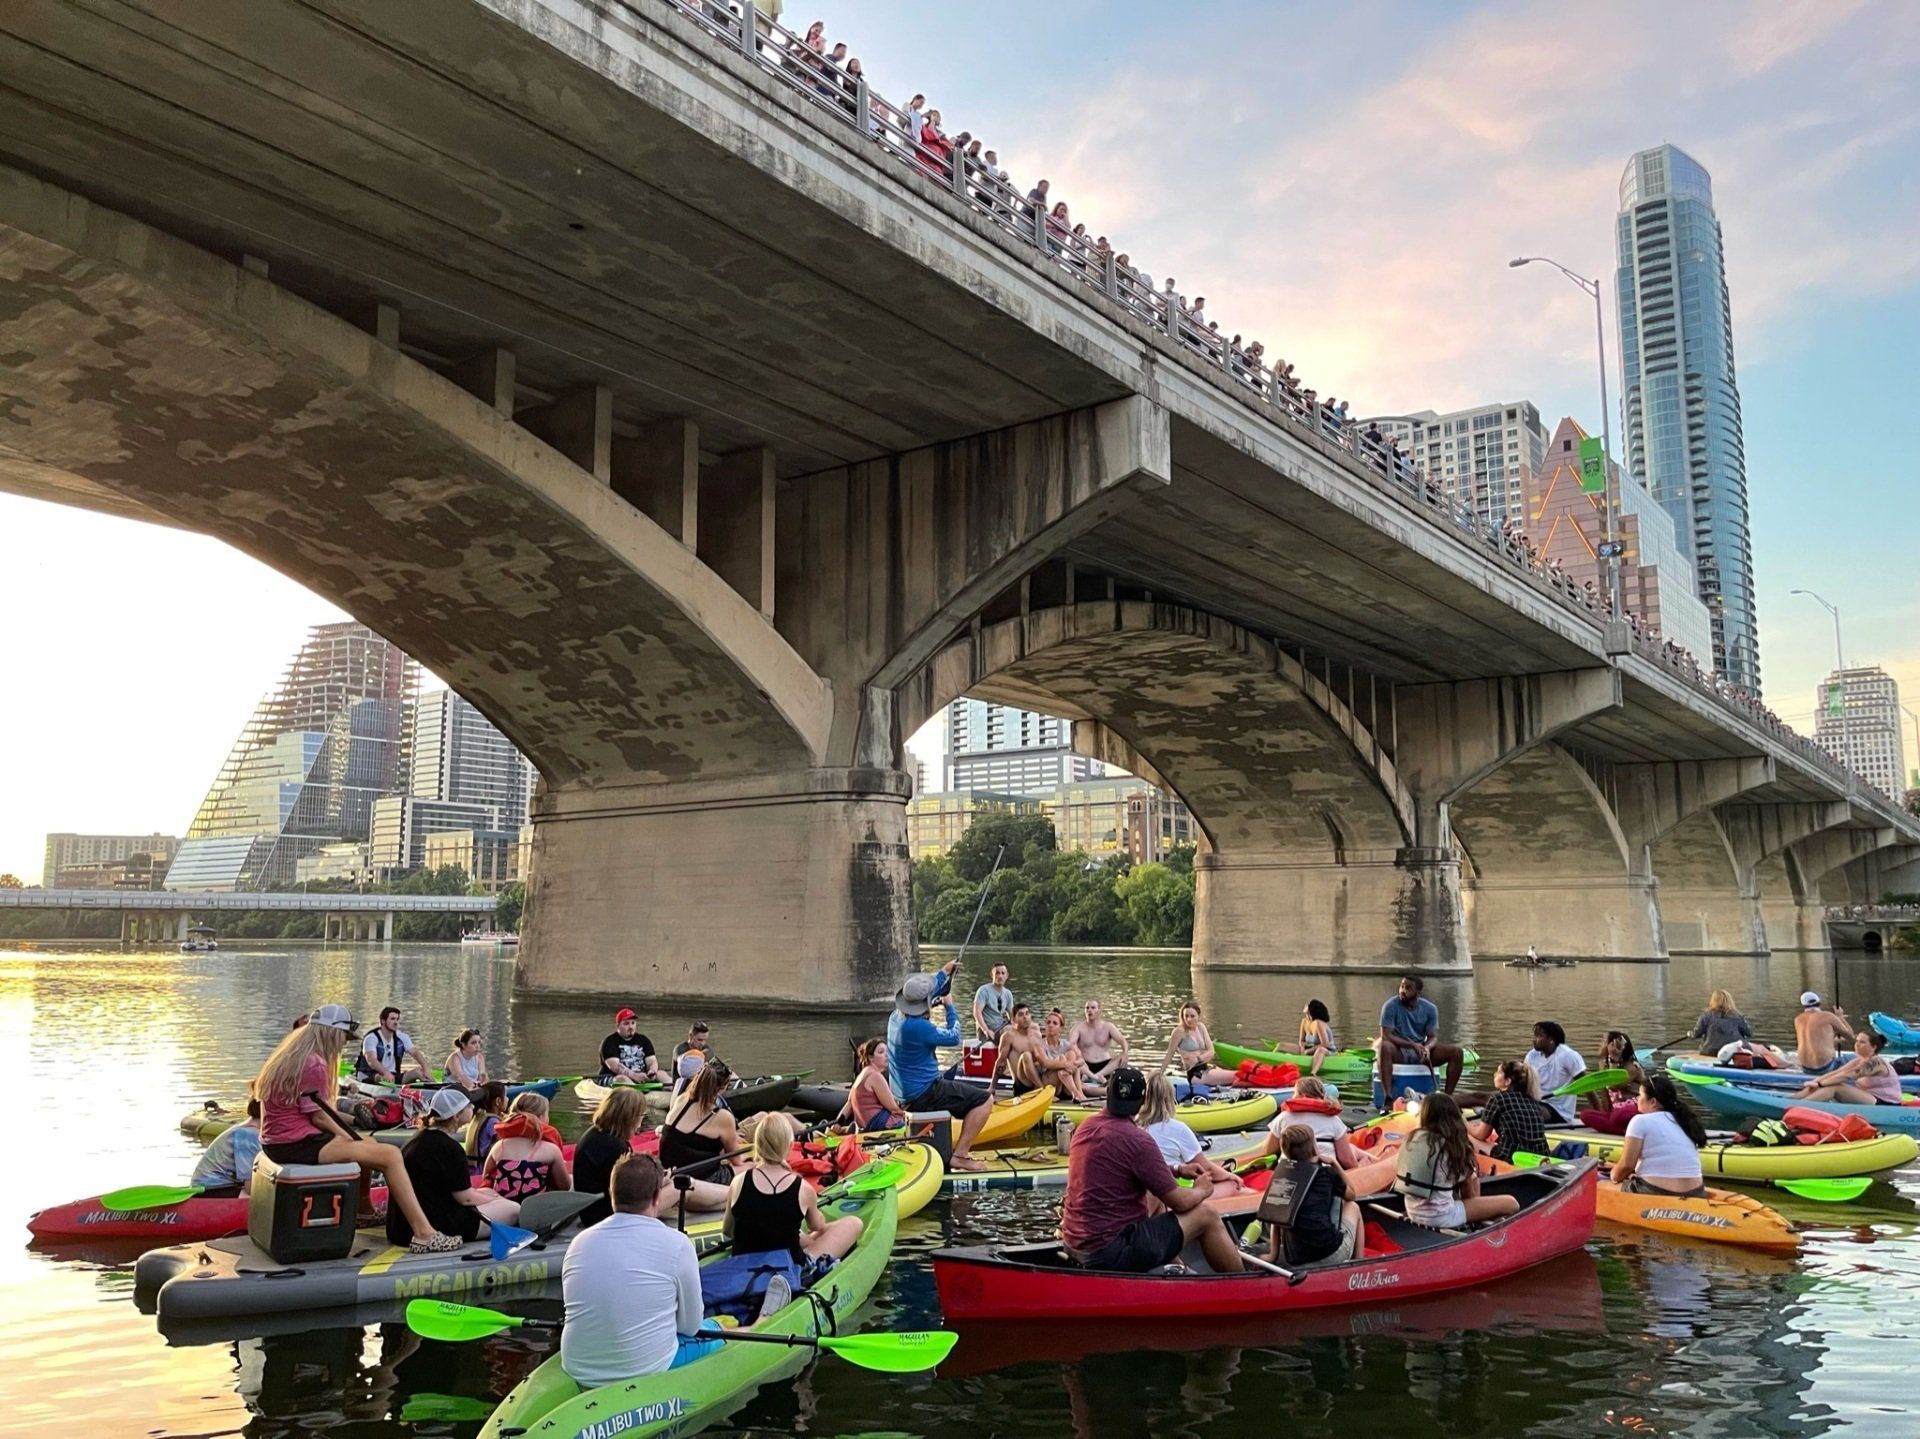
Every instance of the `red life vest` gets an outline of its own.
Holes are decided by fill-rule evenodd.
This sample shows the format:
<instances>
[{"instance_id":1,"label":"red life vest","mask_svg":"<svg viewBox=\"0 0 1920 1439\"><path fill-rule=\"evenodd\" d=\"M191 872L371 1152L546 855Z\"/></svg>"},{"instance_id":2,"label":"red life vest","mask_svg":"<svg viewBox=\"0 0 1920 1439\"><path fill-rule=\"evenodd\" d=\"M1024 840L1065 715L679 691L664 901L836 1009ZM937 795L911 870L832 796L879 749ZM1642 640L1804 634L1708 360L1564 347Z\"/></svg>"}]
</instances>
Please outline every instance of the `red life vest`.
<instances>
[{"instance_id":1,"label":"red life vest","mask_svg":"<svg viewBox=\"0 0 1920 1439\"><path fill-rule=\"evenodd\" d=\"M1281 1107L1285 1111L1299 1113L1309 1113L1338 1116L1343 1112L1339 1103L1327 1099L1303 1096L1295 1096L1285 1101Z\"/></svg>"},{"instance_id":2,"label":"red life vest","mask_svg":"<svg viewBox=\"0 0 1920 1439\"><path fill-rule=\"evenodd\" d=\"M1236 1082L1250 1087L1273 1088L1285 1088L1297 1083L1299 1076L1298 1066L1289 1063L1275 1064L1248 1059L1242 1061L1236 1069Z\"/></svg>"},{"instance_id":3,"label":"red life vest","mask_svg":"<svg viewBox=\"0 0 1920 1439\"><path fill-rule=\"evenodd\" d=\"M1879 1132L1862 1114L1840 1115L1805 1106L1794 1106L1787 1109L1783 1117L1786 1123L1799 1132L1798 1137L1801 1143L1855 1142L1877 1137Z\"/></svg>"}]
</instances>

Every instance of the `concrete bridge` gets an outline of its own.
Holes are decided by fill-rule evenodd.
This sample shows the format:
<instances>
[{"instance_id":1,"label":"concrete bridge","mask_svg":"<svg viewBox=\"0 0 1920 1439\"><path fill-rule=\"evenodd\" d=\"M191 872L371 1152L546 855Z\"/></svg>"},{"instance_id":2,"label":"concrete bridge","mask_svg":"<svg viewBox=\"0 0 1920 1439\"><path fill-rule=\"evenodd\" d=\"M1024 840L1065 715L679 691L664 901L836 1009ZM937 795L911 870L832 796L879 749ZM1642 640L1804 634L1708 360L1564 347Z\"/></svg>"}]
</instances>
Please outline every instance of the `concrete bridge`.
<instances>
[{"instance_id":1,"label":"concrete bridge","mask_svg":"<svg viewBox=\"0 0 1920 1439\"><path fill-rule=\"evenodd\" d=\"M1824 946L1826 903L1874 899L1920 857L1920 827L1824 754L1594 611L1243 356L1225 352L1113 263L1035 225L1018 196L903 158L897 131L863 126L871 95L836 95L706 10L661 0L21 0L0 22L0 487L216 535L308 585L403 645L482 708L542 771L520 977L535 989L861 1001L890 992L911 956L903 740L950 698L979 693L1071 715L1078 745L1177 790L1201 827L1196 966L1464 970L1474 953L1636 957Z\"/></svg>"},{"instance_id":2,"label":"concrete bridge","mask_svg":"<svg viewBox=\"0 0 1920 1439\"><path fill-rule=\"evenodd\" d=\"M1826 918L1832 947L1836 949L1864 950L1869 953L1879 953L1890 947L1899 931L1906 929L1920 929L1920 906L1908 904L1886 905L1849 905L1830 909Z\"/></svg>"},{"instance_id":3,"label":"concrete bridge","mask_svg":"<svg viewBox=\"0 0 1920 1439\"><path fill-rule=\"evenodd\" d=\"M193 919L209 920L224 912L280 911L291 913L320 913L323 917L323 938L328 940L392 942L396 914L456 914L482 920L490 919L498 903L495 895L404 895L345 892L225 893L49 889L36 887L0 890L0 910L40 910L118 913L123 944L185 941Z\"/></svg>"}]
</instances>

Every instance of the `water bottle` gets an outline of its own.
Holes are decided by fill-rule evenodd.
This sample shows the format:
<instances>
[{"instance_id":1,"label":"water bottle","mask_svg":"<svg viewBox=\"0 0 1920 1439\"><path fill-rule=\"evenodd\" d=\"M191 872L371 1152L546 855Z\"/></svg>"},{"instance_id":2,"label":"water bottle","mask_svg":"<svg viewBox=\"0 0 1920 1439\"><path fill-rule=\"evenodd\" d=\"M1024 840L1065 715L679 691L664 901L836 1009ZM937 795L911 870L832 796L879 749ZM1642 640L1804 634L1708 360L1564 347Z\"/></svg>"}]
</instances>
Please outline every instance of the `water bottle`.
<instances>
[{"instance_id":1,"label":"water bottle","mask_svg":"<svg viewBox=\"0 0 1920 1439\"><path fill-rule=\"evenodd\" d=\"M1055 1117L1054 1125L1054 1138L1056 1150L1062 1154L1068 1153L1076 1122L1069 1116L1062 1114Z\"/></svg>"}]
</instances>

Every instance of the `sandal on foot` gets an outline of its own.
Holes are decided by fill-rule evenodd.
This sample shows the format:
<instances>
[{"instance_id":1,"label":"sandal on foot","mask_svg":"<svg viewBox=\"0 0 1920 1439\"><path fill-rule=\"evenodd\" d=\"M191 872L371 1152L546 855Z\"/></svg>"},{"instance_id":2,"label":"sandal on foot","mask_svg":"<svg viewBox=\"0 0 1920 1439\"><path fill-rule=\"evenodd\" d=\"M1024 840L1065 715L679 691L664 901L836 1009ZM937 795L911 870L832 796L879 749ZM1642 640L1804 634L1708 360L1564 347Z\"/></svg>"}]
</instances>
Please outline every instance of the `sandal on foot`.
<instances>
[{"instance_id":1,"label":"sandal on foot","mask_svg":"<svg viewBox=\"0 0 1920 1439\"><path fill-rule=\"evenodd\" d=\"M457 1251L463 1247L463 1241L455 1236L436 1232L426 1236L417 1236L409 1243L409 1252L415 1254L444 1253Z\"/></svg>"}]
</instances>

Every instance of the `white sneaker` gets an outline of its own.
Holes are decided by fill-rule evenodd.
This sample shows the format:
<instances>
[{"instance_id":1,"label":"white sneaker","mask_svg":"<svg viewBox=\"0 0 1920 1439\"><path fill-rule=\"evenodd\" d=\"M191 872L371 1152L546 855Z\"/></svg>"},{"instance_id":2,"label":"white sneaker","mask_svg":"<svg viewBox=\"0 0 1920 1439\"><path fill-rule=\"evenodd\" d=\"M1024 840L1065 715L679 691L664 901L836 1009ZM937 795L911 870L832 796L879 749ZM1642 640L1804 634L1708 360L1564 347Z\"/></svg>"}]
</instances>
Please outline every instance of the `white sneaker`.
<instances>
[{"instance_id":1,"label":"white sneaker","mask_svg":"<svg viewBox=\"0 0 1920 1439\"><path fill-rule=\"evenodd\" d=\"M784 1275L776 1274L771 1277L763 1297L763 1301L755 1321L756 1325L766 1322L793 1301L793 1291L790 1282Z\"/></svg>"}]
</instances>

